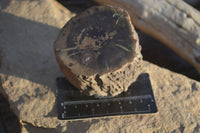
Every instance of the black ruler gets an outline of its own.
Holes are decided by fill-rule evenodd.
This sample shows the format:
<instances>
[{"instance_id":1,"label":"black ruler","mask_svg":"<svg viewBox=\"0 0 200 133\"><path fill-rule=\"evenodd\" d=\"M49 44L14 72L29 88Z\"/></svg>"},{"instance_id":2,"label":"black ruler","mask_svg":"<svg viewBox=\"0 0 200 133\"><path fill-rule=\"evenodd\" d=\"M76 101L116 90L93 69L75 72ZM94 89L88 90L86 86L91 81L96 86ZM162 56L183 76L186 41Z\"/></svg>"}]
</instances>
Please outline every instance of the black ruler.
<instances>
[{"instance_id":1,"label":"black ruler","mask_svg":"<svg viewBox=\"0 0 200 133\"><path fill-rule=\"evenodd\" d=\"M80 119L98 117L103 117L119 115L143 114L148 113L156 113L157 109L149 77L150 76L146 73L142 73L138 78L135 83L134 83L129 87L128 91L121 94L115 97L111 98L103 98L99 99L94 97L90 97L85 95L81 93L75 88L64 78L57 78L57 102L58 118L62 120L67 120Z\"/></svg>"}]
</instances>

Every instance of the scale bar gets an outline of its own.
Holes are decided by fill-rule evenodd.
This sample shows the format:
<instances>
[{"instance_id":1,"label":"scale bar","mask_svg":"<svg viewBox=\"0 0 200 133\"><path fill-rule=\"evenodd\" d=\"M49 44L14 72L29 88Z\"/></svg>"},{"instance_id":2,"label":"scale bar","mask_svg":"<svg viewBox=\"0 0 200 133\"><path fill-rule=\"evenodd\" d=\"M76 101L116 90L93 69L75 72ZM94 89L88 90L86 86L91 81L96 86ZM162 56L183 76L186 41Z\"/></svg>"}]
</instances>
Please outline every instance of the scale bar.
<instances>
[{"instance_id":1,"label":"scale bar","mask_svg":"<svg viewBox=\"0 0 200 133\"><path fill-rule=\"evenodd\" d=\"M62 113L62 118L68 119L83 118L88 118L92 116L93 117L109 116L118 115L127 115L141 113L151 113L151 110L144 110L146 111L142 110L140 111L133 111L125 112L121 113L123 112L110 113L104 114L100 114L86 115L80 115L80 114L76 116L66 116L65 113Z\"/></svg>"},{"instance_id":2,"label":"scale bar","mask_svg":"<svg viewBox=\"0 0 200 133\"><path fill-rule=\"evenodd\" d=\"M95 103L99 103L113 101L111 102L118 101L130 100L145 99L150 99L153 97L150 95L143 95L141 96L134 96L124 97L112 98L102 99L88 100L74 101L66 101L61 103L61 106L64 106L74 104L84 104Z\"/></svg>"},{"instance_id":3,"label":"scale bar","mask_svg":"<svg viewBox=\"0 0 200 133\"><path fill-rule=\"evenodd\" d=\"M156 113L157 109L152 89L149 76L148 74L141 74L136 81L130 86L128 91L123 93L117 97L97 99L98 98L90 97L86 96L78 91L72 86L71 86L65 78L60 78L56 81L58 81L57 97L58 107L58 118L62 120L74 120L91 118L100 117L107 117L121 115L145 114Z\"/></svg>"}]
</instances>

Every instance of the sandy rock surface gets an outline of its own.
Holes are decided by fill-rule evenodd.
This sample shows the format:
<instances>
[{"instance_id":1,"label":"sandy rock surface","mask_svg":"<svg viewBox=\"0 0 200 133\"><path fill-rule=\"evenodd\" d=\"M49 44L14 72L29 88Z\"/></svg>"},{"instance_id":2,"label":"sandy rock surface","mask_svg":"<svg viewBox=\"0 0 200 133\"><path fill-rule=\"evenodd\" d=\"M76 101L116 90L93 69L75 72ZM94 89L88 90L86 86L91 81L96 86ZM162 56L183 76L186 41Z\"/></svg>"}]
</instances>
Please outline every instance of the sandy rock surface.
<instances>
[{"instance_id":1,"label":"sandy rock surface","mask_svg":"<svg viewBox=\"0 0 200 133\"><path fill-rule=\"evenodd\" d=\"M16 1L12 0L4 6L5 2L1 1L0 5L4 5L1 9L0 16L0 47L2 55L2 59L1 76L3 87L8 88L4 90L9 96L9 100L13 103L13 107L20 119L38 126L51 127L55 127L59 124L55 116L56 115L55 100L55 92L56 84L55 77L62 76L62 74L59 69L54 55L53 48L53 44L59 32L59 28L60 28L74 15L67 10L63 10L62 6L54 3L56 2L52 0L22 1ZM43 110L40 110L42 106Z\"/></svg>"},{"instance_id":2,"label":"sandy rock surface","mask_svg":"<svg viewBox=\"0 0 200 133\"><path fill-rule=\"evenodd\" d=\"M61 27L74 15L52 0L30 0L22 1L14 0L6 1L0 1L0 48L2 55L0 75L2 82L3 90L7 95L12 108L19 118L22 124L22 132L36 133L50 132L71 132L75 133L88 132L141 132L168 132L177 133L181 132L188 133L192 132L196 133L200 132L200 83L184 76L159 67L148 62L144 61L143 71L149 73L159 113L150 115L138 115L109 118L69 122L57 120L55 97L56 87L56 77L63 76L56 62L53 50L53 44L58 34Z\"/></svg>"}]
</instances>

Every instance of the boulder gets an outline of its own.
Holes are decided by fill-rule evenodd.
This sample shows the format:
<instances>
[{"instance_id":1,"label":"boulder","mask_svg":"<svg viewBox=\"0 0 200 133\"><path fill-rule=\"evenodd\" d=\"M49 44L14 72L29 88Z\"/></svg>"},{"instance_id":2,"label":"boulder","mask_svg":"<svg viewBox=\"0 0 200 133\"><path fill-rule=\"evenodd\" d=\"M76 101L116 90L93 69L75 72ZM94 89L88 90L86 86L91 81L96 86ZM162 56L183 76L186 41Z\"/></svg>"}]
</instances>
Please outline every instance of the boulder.
<instances>
[{"instance_id":1,"label":"boulder","mask_svg":"<svg viewBox=\"0 0 200 133\"><path fill-rule=\"evenodd\" d=\"M19 1L11 0L8 4L4 4L4 1L0 1L0 5L5 5L1 7L0 18L0 47L2 59L1 71L0 73L2 82L3 90L8 96L11 106L19 118L21 120L32 124L39 127L56 127L59 123L56 117L56 98L55 94L56 90L56 82L55 78L63 75L58 66L55 57L53 49L53 44L61 28L74 14L73 14L53 0L38 0L34 1L30 0L24 1Z\"/></svg>"},{"instance_id":2,"label":"boulder","mask_svg":"<svg viewBox=\"0 0 200 133\"><path fill-rule=\"evenodd\" d=\"M152 64L146 61L143 61L142 73L143 72L149 73L154 94L158 109L158 113L154 114L145 114L128 116L124 116L75 121L71 122L63 121L57 119L56 106L56 78L64 75L60 70L55 58L53 48L53 44L61 28L74 14L72 14L66 9L62 8L52 0L33 0L19 1L11 0L9 4L1 8L0 17L0 48L2 52L2 58L0 74L2 82L3 89L1 89L7 96L11 107L18 117L22 126L22 132L36 132L40 133L45 132L120 132L175 132L200 132L200 83L184 76L170 71ZM3 5L1 0L0 5Z\"/></svg>"}]
</instances>

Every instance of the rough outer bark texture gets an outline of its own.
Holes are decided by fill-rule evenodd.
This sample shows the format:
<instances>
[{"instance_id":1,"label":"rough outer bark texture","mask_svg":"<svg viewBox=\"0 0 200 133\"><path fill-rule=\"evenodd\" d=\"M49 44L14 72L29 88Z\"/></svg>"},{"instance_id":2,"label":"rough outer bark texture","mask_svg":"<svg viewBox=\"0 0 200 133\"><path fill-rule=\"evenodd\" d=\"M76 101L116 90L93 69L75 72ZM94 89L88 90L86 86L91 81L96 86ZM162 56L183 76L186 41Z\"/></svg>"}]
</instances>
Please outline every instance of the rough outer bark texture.
<instances>
[{"instance_id":1,"label":"rough outer bark texture","mask_svg":"<svg viewBox=\"0 0 200 133\"><path fill-rule=\"evenodd\" d=\"M105 4L122 8L127 10L131 17L133 24L142 31L161 41L183 58L190 63L200 72L200 13L195 9L184 2L179 0L92 0L101 4Z\"/></svg>"},{"instance_id":2,"label":"rough outer bark texture","mask_svg":"<svg viewBox=\"0 0 200 133\"><path fill-rule=\"evenodd\" d=\"M127 13L121 9L105 6L100 6L91 8L77 16L73 18L64 26L55 43L54 47L56 58L61 69L69 81L76 87L80 89L84 92L89 95L94 95L98 97L110 96L114 96L122 92L127 90L130 84L134 82L140 72L140 60L142 59L141 50L141 46L139 45L139 41L138 36L131 23L130 18Z\"/></svg>"}]
</instances>

